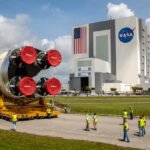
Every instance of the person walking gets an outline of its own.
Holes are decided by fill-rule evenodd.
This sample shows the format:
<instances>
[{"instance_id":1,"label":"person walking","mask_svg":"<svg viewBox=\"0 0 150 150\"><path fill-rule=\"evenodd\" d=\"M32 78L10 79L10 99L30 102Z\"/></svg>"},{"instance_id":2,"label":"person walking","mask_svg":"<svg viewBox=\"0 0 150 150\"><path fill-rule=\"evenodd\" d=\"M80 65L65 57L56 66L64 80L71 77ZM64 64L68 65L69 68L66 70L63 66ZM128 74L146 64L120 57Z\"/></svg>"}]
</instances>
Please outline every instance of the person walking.
<instances>
[{"instance_id":1,"label":"person walking","mask_svg":"<svg viewBox=\"0 0 150 150\"><path fill-rule=\"evenodd\" d=\"M130 114L130 120L133 120L133 108L131 107L129 108Z\"/></svg>"},{"instance_id":2,"label":"person walking","mask_svg":"<svg viewBox=\"0 0 150 150\"><path fill-rule=\"evenodd\" d=\"M12 116L13 129L15 132L16 130L17 117L17 116L15 112L14 112Z\"/></svg>"},{"instance_id":3,"label":"person walking","mask_svg":"<svg viewBox=\"0 0 150 150\"><path fill-rule=\"evenodd\" d=\"M93 120L93 126L94 130L97 130L98 117L97 117L96 113L94 113Z\"/></svg>"},{"instance_id":4,"label":"person walking","mask_svg":"<svg viewBox=\"0 0 150 150\"><path fill-rule=\"evenodd\" d=\"M91 119L89 115L90 114L87 114L86 119L86 129L84 130L89 131L90 131L90 127Z\"/></svg>"},{"instance_id":5,"label":"person walking","mask_svg":"<svg viewBox=\"0 0 150 150\"><path fill-rule=\"evenodd\" d=\"M129 129L129 125L128 124L126 119L123 125L123 130L124 134L123 141L126 141L127 139L127 142L130 142L128 134Z\"/></svg>"},{"instance_id":6,"label":"person walking","mask_svg":"<svg viewBox=\"0 0 150 150\"><path fill-rule=\"evenodd\" d=\"M123 113L123 124L124 124L128 117L128 113L127 110L124 110Z\"/></svg>"}]
</instances>

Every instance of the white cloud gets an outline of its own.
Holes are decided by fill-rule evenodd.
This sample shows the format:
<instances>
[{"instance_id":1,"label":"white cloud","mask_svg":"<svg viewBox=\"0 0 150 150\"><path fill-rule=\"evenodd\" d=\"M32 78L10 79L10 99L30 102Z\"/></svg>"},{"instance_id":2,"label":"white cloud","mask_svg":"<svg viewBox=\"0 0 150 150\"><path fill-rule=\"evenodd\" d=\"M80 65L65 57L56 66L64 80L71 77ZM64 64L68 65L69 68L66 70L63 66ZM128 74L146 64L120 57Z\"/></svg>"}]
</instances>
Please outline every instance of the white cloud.
<instances>
[{"instance_id":1,"label":"white cloud","mask_svg":"<svg viewBox=\"0 0 150 150\"><path fill-rule=\"evenodd\" d=\"M108 10L108 14L107 15L109 19L111 16L111 19L124 18L125 17L134 16L134 11L133 11L130 9L129 9L127 5L123 3L118 4L114 4L109 2L107 5Z\"/></svg>"},{"instance_id":2,"label":"white cloud","mask_svg":"<svg viewBox=\"0 0 150 150\"><path fill-rule=\"evenodd\" d=\"M42 5L41 9L44 11L45 11L49 10L50 6L49 2L48 4L46 4Z\"/></svg>"},{"instance_id":3,"label":"white cloud","mask_svg":"<svg viewBox=\"0 0 150 150\"><path fill-rule=\"evenodd\" d=\"M7 18L3 16L0 16L0 49L3 49L10 48L16 45L17 44L18 44L24 40L30 37L30 32L28 28L27 27L27 20L30 18L26 15L24 14L20 14L18 15L13 19Z\"/></svg>"},{"instance_id":4,"label":"white cloud","mask_svg":"<svg viewBox=\"0 0 150 150\"><path fill-rule=\"evenodd\" d=\"M71 43L72 39L71 36L60 36L62 37L57 37L59 38L55 39L54 44L55 42L55 48L60 50L60 51L62 54L64 61L65 61L72 58L71 56L72 54L72 50L71 52L72 48L72 41Z\"/></svg>"},{"instance_id":5,"label":"white cloud","mask_svg":"<svg viewBox=\"0 0 150 150\"><path fill-rule=\"evenodd\" d=\"M150 26L150 18L147 18L145 22L146 22L146 25Z\"/></svg>"},{"instance_id":6,"label":"white cloud","mask_svg":"<svg viewBox=\"0 0 150 150\"><path fill-rule=\"evenodd\" d=\"M46 51L50 49L54 48L54 41L49 41L49 40L45 38L46 39L39 39L38 37L34 36L33 35L30 39L23 41L22 45L27 45L32 46L39 49Z\"/></svg>"},{"instance_id":7,"label":"white cloud","mask_svg":"<svg viewBox=\"0 0 150 150\"><path fill-rule=\"evenodd\" d=\"M48 3L43 5L42 4L41 10L46 11L50 11L51 14L55 16L58 15L58 16L62 16L62 12L63 13L61 9L62 8L52 6L52 4Z\"/></svg>"}]
</instances>

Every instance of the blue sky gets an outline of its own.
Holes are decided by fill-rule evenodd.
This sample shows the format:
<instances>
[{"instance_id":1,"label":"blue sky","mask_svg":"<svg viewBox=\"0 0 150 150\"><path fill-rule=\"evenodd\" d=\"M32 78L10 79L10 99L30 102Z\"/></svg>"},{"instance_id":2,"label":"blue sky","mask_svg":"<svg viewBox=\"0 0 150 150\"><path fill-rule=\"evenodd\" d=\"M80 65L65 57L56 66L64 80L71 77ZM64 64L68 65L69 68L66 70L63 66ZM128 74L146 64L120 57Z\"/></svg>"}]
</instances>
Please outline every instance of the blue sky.
<instances>
[{"instance_id":1,"label":"blue sky","mask_svg":"<svg viewBox=\"0 0 150 150\"><path fill-rule=\"evenodd\" d=\"M0 15L1 15L8 18L14 18L18 14L25 14L29 16L28 25L29 30L30 29L31 33L39 37L40 38L46 38L50 40L52 40L60 36L65 35L71 35L71 29L73 25L77 25L87 23L104 20L108 19L107 18L107 4L110 2L116 4L118 4L122 2L126 4L133 12L134 10L135 15L144 19L149 18L150 16L150 1L148 0L121 0L123 1L117 0L112 1L102 0L49 0L0 0Z\"/></svg>"}]
</instances>

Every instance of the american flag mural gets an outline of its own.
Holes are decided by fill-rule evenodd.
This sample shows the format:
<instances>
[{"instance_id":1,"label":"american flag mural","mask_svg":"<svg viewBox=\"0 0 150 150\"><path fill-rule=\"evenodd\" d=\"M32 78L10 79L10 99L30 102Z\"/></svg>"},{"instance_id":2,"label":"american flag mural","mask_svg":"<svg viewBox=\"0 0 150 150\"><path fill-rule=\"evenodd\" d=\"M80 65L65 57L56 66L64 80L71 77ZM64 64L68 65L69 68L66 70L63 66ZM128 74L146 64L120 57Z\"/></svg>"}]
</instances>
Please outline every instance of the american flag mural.
<instances>
[{"instance_id":1,"label":"american flag mural","mask_svg":"<svg viewBox=\"0 0 150 150\"><path fill-rule=\"evenodd\" d=\"M87 48L86 44L87 46L87 39L86 41L87 33L87 27L84 26L84 27L75 28L74 31L74 54L79 54L86 53Z\"/></svg>"}]
</instances>

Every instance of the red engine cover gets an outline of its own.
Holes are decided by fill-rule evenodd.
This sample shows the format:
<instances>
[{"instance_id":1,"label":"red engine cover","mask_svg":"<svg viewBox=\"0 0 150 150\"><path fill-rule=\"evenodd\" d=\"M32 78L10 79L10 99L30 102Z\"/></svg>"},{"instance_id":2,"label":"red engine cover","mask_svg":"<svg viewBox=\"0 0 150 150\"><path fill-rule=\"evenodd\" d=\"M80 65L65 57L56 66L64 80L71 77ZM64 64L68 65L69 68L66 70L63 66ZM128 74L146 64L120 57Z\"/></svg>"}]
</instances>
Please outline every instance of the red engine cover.
<instances>
[{"instance_id":1,"label":"red engine cover","mask_svg":"<svg viewBox=\"0 0 150 150\"><path fill-rule=\"evenodd\" d=\"M20 51L20 57L22 61L23 62L27 64L31 64L35 62L37 58L37 53L35 49L33 47L29 46L24 46L26 47L22 47Z\"/></svg>"},{"instance_id":2,"label":"red engine cover","mask_svg":"<svg viewBox=\"0 0 150 150\"><path fill-rule=\"evenodd\" d=\"M19 91L26 96L30 96L31 95L35 92L36 88L36 83L32 78L28 77L25 77L21 79L18 84Z\"/></svg>"},{"instance_id":3,"label":"red engine cover","mask_svg":"<svg viewBox=\"0 0 150 150\"><path fill-rule=\"evenodd\" d=\"M47 54L47 59L50 65L56 67L54 66L58 66L61 62L62 58L60 53L56 50L49 50Z\"/></svg>"},{"instance_id":4,"label":"red engine cover","mask_svg":"<svg viewBox=\"0 0 150 150\"><path fill-rule=\"evenodd\" d=\"M60 92L61 88L61 84L59 80L55 78L52 78L46 81L46 89L48 93L52 95L56 95Z\"/></svg>"}]
</instances>

